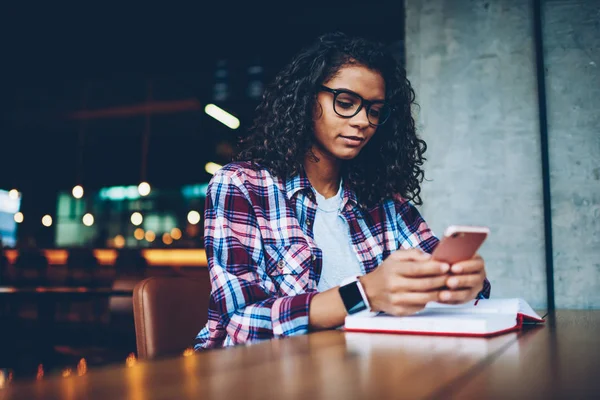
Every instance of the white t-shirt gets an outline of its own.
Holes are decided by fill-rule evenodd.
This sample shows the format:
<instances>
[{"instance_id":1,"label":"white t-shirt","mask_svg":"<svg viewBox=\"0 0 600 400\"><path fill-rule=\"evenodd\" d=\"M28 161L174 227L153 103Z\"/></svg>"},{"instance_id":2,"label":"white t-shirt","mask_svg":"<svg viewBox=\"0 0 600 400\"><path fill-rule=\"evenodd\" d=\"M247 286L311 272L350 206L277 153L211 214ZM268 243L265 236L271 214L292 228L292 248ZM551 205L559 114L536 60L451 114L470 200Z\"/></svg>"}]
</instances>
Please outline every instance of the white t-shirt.
<instances>
[{"instance_id":1,"label":"white t-shirt","mask_svg":"<svg viewBox=\"0 0 600 400\"><path fill-rule=\"evenodd\" d=\"M343 196L342 185L341 183L337 194L327 200L315 190L318 205L314 222L313 231L315 243L321 248L323 256L321 277L318 283L318 291L322 292L340 284L342 280L350 276L364 275L364 271L352 246L349 234L349 227L340 212Z\"/></svg>"}]
</instances>

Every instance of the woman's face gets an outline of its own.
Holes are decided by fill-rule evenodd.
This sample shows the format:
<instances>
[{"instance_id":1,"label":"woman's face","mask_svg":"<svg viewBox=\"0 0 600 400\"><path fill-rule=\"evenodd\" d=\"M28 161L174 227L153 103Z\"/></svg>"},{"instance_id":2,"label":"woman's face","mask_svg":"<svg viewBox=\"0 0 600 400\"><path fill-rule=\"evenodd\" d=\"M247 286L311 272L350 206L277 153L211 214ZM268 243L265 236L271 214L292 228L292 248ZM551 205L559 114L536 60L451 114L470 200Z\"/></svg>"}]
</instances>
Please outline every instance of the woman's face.
<instances>
[{"instance_id":1,"label":"woman's face","mask_svg":"<svg viewBox=\"0 0 600 400\"><path fill-rule=\"evenodd\" d=\"M313 111L314 131L316 142L313 146L313 153L319 158L326 158L332 161L354 159L362 149L375 133L377 127L369 123L365 106L354 116L350 118L344 118L336 113L333 106L334 94L326 91L319 91L317 98L318 104ZM322 84L331 89L346 89L360 95L363 99L373 101L378 100L385 101L385 83L383 78L379 73L359 65L350 65L341 68L333 78ZM343 99L341 94L338 98L338 107L344 107Z\"/></svg>"}]
</instances>

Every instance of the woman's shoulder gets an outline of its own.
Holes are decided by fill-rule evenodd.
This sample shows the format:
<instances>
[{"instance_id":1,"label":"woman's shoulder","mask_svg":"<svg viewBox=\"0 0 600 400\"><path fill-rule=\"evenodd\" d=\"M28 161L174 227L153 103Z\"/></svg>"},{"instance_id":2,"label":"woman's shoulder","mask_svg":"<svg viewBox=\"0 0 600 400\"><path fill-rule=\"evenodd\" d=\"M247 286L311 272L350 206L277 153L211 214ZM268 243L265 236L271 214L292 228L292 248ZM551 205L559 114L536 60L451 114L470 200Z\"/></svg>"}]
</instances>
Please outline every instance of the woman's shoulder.
<instances>
[{"instance_id":1,"label":"woman's shoulder","mask_svg":"<svg viewBox=\"0 0 600 400\"><path fill-rule=\"evenodd\" d=\"M397 216L406 214L412 212L413 206L411 202L406 198L400 194L395 194L379 201L375 204L370 206L366 209L367 213L374 215L379 215L383 212L389 215Z\"/></svg>"},{"instance_id":2,"label":"woman's shoulder","mask_svg":"<svg viewBox=\"0 0 600 400\"><path fill-rule=\"evenodd\" d=\"M221 168L216 172L214 176L218 176L228 178L234 178L234 177L246 179L263 179L270 175L269 171L265 168L257 164L253 163L249 161L236 161L227 164Z\"/></svg>"},{"instance_id":3,"label":"woman's shoulder","mask_svg":"<svg viewBox=\"0 0 600 400\"><path fill-rule=\"evenodd\" d=\"M211 180L211 184L230 185L252 187L263 187L272 184L274 179L270 172L266 168L254 163L247 161L235 161L224 166L216 172Z\"/></svg>"},{"instance_id":4,"label":"woman's shoulder","mask_svg":"<svg viewBox=\"0 0 600 400\"><path fill-rule=\"evenodd\" d=\"M385 208L393 208L397 210L410 206L410 201L404 197L400 194L395 194L382 200L375 205L372 209L378 209L382 207Z\"/></svg>"},{"instance_id":5,"label":"woman's shoulder","mask_svg":"<svg viewBox=\"0 0 600 400\"><path fill-rule=\"evenodd\" d=\"M405 222L409 222L411 223L416 222L418 223L423 222L420 212L415 204L409 199L399 194L395 194L390 201L390 207L393 207L397 216L402 218Z\"/></svg>"},{"instance_id":6,"label":"woman's shoulder","mask_svg":"<svg viewBox=\"0 0 600 400\"><path fill-rule=\"evenodd\" d=\"M405 219L412 219L416 218L419 213L413 202L400 194L395 194L386 200L385 200L378 205L397 217L401 217Z\"/></svg>"},{"instance_id":7,"label":"woman's shoulder","mask_svg":"<svg viewBox=\"0 0 600 400\"><path fill-rule=\"evenodd\" d=\"M410 202L410 201L400 194L398 192L391 197L391 201L392 201L394 205L399 206L403 206L411 203Z\"/></svg>"}]
</instances>

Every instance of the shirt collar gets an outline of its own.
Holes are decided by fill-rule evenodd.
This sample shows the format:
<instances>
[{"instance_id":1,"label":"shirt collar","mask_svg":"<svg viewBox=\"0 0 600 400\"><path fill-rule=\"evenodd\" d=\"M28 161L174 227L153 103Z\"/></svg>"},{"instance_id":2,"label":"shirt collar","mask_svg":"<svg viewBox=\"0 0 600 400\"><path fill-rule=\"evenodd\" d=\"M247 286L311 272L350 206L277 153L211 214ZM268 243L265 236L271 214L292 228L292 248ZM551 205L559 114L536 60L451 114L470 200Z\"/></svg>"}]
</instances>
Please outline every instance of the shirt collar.
<instances>
[{"instance_id":1,"label":"shirt collar","mask_svg":"<svg viewBox=\"0 0 600 400\"><path fill-rule=\"evenodd\" d=\"M352 207L354 207L358 204L356 193L348 187L348 186L345 180L343 183L343 188L342 209L348 209Z\"/></svg>"},{"instance_id":2,"label":"shirt collar","mask_svg":"<svg viewBox=\"0 0 600 400\"><path fill-rule=\"evenodd\" d=\"M286 180L286 192L288 199L292 199L296 194L301 191L305 191L309 189L312 193L312 186L303 168L300 172Z\"/></svg>"},{"instance_id":3,"label":"shirt collar","mask_svg":"<svg viewBox=\"0 0 600 400\"><path fill-rule=\"evenodd\" d=\"M303 168L300 172L286 180L286 192L288 199L292 199L298 192L302 191L309 194L314 201L314 190ZM342 209L347 208L346 204L354 208L358 203L356 193L349 188L345 180L342 183L343 188L342 201Z\"/></svg>"}]
</instances>

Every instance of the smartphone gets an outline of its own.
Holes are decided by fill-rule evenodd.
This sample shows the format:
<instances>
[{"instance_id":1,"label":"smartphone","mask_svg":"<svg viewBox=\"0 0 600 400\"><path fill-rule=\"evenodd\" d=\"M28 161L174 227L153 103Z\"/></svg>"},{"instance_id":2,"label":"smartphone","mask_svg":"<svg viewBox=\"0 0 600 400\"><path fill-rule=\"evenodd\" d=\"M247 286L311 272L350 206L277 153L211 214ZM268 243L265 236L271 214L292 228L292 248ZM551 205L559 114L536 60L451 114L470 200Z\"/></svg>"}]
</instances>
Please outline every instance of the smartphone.
<instances>
[{"instance_id":1,"label":"smartphone","mask_svg":"<svg viewBox=\"0 0 600 400\"><path fill-rule=\"evenodd\" d=\"M444 236L433 251L432 256L434 260L442 261L451 264L471 259L476 253L487 237L489 233L489 228L476 226L465 226L451 225L444 231Z\"/></svg>"}]
</instances>

